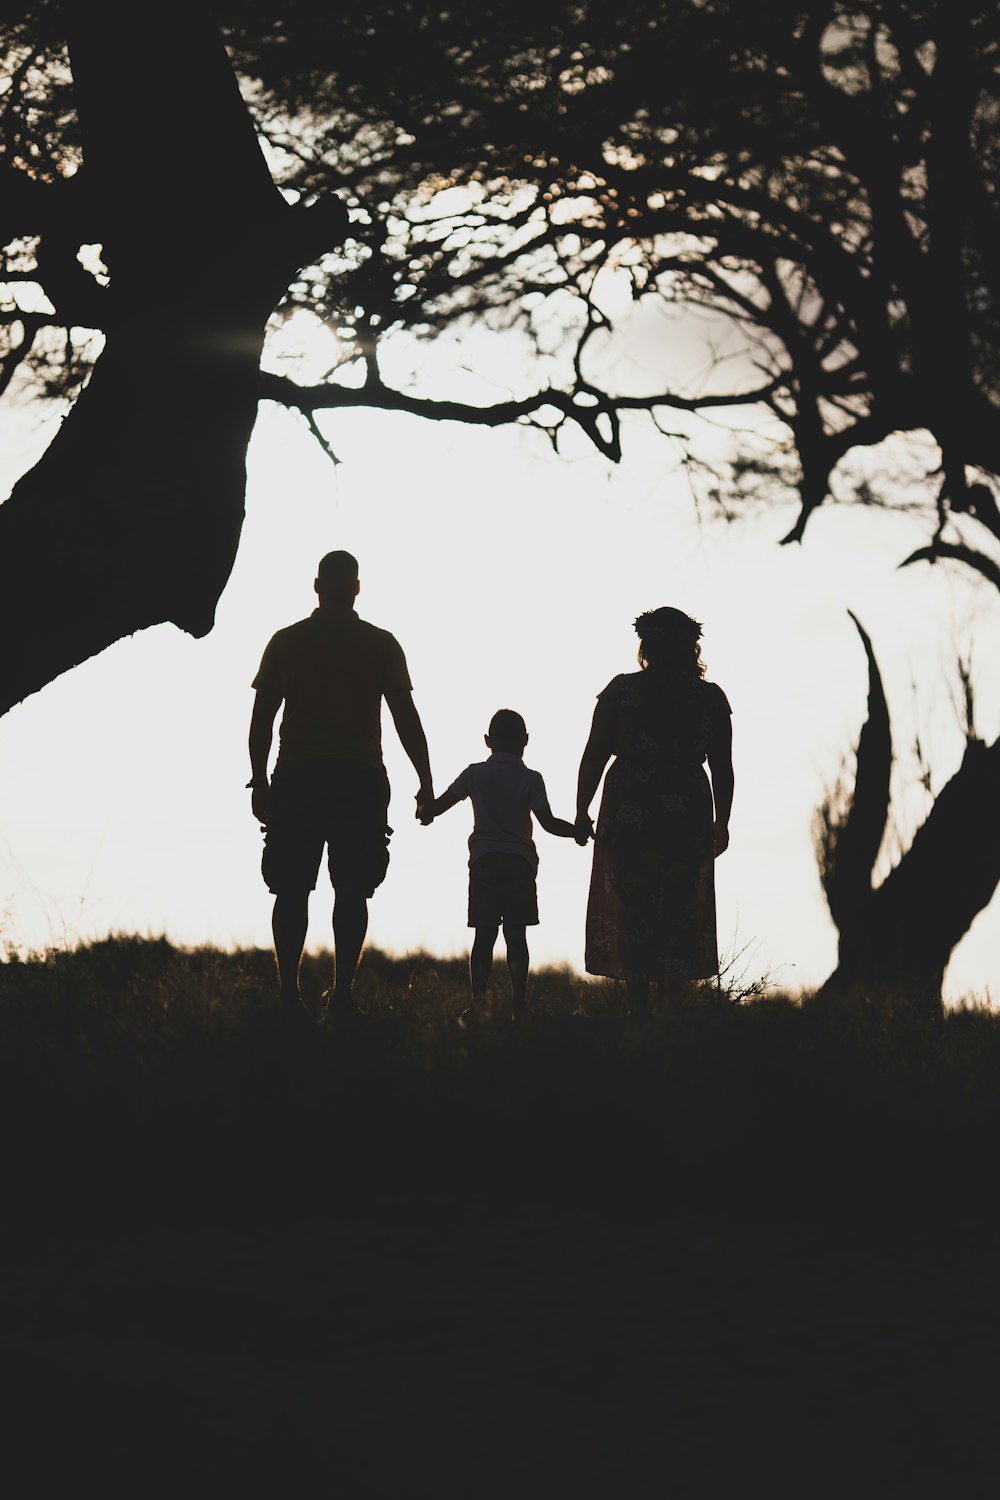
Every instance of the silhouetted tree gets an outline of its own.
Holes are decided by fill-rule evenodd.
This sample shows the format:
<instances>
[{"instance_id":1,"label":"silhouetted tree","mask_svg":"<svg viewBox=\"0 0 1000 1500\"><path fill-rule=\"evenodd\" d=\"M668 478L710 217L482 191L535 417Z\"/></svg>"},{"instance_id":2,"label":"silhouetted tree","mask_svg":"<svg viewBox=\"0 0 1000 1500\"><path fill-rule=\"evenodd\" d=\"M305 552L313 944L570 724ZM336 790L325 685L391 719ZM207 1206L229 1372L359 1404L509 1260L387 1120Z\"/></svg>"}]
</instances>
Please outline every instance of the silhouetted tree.
<instances>
[{"instance_id":1,"label":"silhouetted tree","mask_svg":"<svg viewBox=\"0 0 1000 1500\"><path fill-rule=\"evenodd\" d=\"M823 802L816 817L816 847L824 893L839 934L838 965L818 994L838 997L852 992L873 998L901 992L937 1009L949 957L979 912L990 902L1000 880L1000 841L994 835L1000 824L1000 740L988 747L975 733L968 679L964 678L968 703L966 748L960 767L935 798L929 814L892 870L876 888L871 877L881 847L889 813L892 746L889 715L871 639L852 613L867 655L869 679L868 714L858 741L853 789L836 788Z\"/></svg>"},{"instance_id":2,"label":"silhouetted tree","mask_svg":"<svg viewBox=\"0 0 1000 1500\"><path fill-rule=\"evenodd\" d=\"M795 540L853 451L909 431L933 436L935 531L912 559L955 558L1000 583L1000 566L984 548L1000 537L997 315L998 17L994 6L876 1L749 7L735 0L513 2L447 9L407 3L177 5L138 12L118 0L2 6L10 84L0 101L7 384L78 400L48 452L0 511L0 596L6 647L0 709L126 633L166 619L197 635L208 631L239 540L245 448L261 396L303 410L320 440L322 411L366 404L479 423L531 422L555 440L570 422L616 460L627 413L648 412L725 498L795 483L801 502ZM508 400L433 399L385 377L386 354L400 335L444 335L469 324L522 331L534 355ZM609 358L614 325L607 286L626 279L649 356L669 358L675 310L708 308L725 351L707 378L676 368L652 388ZM261 362L266 324L309 312L337 338L327 379L305 386L294 369ZM712 475L686 414L747 407L771 419L774 446L748 445ZM860 503L895 501L865 480L854 491Z\"/></svg>"}]
</instances>

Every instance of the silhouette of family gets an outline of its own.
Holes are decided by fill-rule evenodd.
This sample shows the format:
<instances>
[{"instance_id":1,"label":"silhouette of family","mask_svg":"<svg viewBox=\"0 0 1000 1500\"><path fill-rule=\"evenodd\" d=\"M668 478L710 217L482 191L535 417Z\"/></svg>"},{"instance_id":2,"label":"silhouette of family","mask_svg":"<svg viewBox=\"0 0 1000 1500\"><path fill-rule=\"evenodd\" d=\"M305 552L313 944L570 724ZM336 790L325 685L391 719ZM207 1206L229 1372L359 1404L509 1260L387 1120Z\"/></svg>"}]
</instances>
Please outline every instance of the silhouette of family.
<instances>
[{"instance_id":1,"label":"silhouette of family","mask_svg":"<svg viewBox=\"0 0 1000 1500\"><path fill-rule=\"evenodd\" d=\"M575 821L553 815L542 775L523 763L529 734L522 715L507 707L495 712L484 737L490 756L465 768L439 797L434 793L428 748L401 645L391 633L359 618L354 605L360 590L357 560L347 551L332 551L320 559L314 584L318 604L309 616L273 634L259 663L249 737L252 809L264 832L261 874L273 898L272 929L281 1005L294 1013L301 1009L299 974L308 924L308 904L325 854L332 888L335 979L327 1001L335 1014L350 1010L353 984L367 930L369 900L386 876L389 862L389 786L382 757L381 712L383 698L418 780L415 816L425 826L464 799L472 803L473 826L469 841L468 925L474 932L469 969L473 1005L484 998L499 932L503 929L513 1016L525 1015L529 964L527 928L539 924L532 818L551 835L595 843L585 929L585 971L625 982L631 1010L642 1014L654 1000L669 1004L689 982L718 974L714 861L728 846L733 787L730 704L720 687L706 680L700 650L701 624L673 607L660 607L637 617L639 670L616 675L599 694L579 767ZM276 764L268 776L275 721L283 704ZM604 778L596 829L589 809Z\"/></svg>"}]
</instances>

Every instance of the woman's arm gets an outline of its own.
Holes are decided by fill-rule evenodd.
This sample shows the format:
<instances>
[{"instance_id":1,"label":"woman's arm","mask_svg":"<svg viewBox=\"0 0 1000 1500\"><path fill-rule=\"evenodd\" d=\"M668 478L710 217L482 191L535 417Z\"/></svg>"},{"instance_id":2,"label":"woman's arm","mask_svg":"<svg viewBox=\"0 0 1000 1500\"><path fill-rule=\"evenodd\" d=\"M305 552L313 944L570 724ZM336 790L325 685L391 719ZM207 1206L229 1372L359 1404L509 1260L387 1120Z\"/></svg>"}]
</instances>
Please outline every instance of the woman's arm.
<instances>
[{"instance_id":1,"label":"woman's arm","mask_svg":"<svg viewBox=\"0 0 1000 1500\"><path fill-rule=\"evenodd\" d=\"M599 700L594 712L590 734L582 755L578 775L576 826L578 833L584 828L589 832L591 823L589 809L608 763L614 754L616 714L612 704Z\"/></svg>"},{"instance_id":2,"label":"woman's arm","mask_svg":"<svg viewBox=\"0 0 1000 1500\"><path fill-rule=\"evenodd\" d=\"M729 846L729 822L734 792L734 774L732 760L732 729L730 716L727 712L721 719L717 734L708 753L715 810L715 856L720 855Z\"/></svg>"}]
</instances>

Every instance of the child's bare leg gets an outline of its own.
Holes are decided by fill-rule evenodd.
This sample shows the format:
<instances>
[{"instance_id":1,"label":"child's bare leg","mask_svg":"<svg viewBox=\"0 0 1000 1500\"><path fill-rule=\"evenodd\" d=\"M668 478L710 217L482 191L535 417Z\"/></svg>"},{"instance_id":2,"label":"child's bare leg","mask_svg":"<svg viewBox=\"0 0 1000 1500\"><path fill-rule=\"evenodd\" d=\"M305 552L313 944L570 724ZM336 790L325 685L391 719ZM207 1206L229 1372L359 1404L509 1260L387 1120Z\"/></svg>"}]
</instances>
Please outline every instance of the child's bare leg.
<instances>
[{"instance_id":1,"label":"child's bare leg","mask_svg":"<svg viewBox=\"0 0 1000 1500\"><path fill-rule=\"evenodd\" d=\"M506 962L511 985L512 1008L516 1015L526 1014L526 992L529 967L529 953L527 945L525 924L517 925L504 921L503 928L506 946Z\"/></svg>"},{"instance_id":2,"label":"child's bare leg","mask_svg":"<svg viewBox=\"0 0 1000 1500\"><path fill-rule=\"evenodd\" d=\"M474 929L475 936L470 956L470 980L473 999L478 1000L484 998L492 967L494 949L499 930L499 924L487 926L478 926Z\"/></svg>"}]
</instances>

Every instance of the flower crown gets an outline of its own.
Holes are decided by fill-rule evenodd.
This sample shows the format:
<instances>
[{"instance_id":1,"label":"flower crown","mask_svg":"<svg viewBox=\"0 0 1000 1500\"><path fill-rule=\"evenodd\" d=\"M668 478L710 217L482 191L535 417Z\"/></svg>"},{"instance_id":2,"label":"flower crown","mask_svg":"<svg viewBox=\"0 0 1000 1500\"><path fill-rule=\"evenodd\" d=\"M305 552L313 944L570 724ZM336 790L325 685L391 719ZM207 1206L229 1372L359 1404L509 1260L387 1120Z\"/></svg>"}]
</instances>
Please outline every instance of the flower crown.
<instances>
[{"instance_id":1,"label":"flower crown","mask_svg":"<svg viewBox=\"0 0 1000 1500\"><path fill-rule=\"evenodd\" d=\"M634 628L641 640L672 638L692 643L696 642L702 635L702 625L681 611L669 606L664 606L641 614L633 622Z\"/></svg>"}]
</instances>

